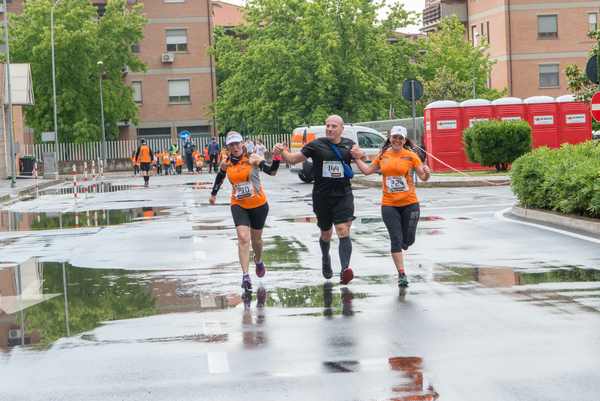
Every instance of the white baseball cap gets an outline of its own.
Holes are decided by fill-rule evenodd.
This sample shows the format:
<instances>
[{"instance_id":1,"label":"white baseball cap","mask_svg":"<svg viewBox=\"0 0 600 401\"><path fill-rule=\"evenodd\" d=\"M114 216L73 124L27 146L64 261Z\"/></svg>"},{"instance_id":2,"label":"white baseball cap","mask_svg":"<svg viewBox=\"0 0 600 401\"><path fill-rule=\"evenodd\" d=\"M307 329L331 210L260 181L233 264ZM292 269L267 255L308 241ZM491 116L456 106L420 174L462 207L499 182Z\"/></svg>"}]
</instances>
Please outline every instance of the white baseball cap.
<instances>
[{"instance_id":1,"label":"white baseball cap","mask_svg":"<svg viewBox=\"0 0 600 401\"><path fill-rule=\"evenodd\" d=\"M398 135L399 135L405 138L406 140L407 136L407 131L405 127L401 126L397 125L399 126L393 126L390 131L389 136Z\"/></svg>"},{"instance_id":2,"label":"white baseball cap","mask_svg":"<svg viewBox=\"0 0 600 401\"><path fill-rule=\"evenodd\" d=\"M232 143L239 143L243 142L243 139L241 134L235 131L231 131L227 134L226 139L226 145L228 145Z\"/></svg>"}]
</instances>

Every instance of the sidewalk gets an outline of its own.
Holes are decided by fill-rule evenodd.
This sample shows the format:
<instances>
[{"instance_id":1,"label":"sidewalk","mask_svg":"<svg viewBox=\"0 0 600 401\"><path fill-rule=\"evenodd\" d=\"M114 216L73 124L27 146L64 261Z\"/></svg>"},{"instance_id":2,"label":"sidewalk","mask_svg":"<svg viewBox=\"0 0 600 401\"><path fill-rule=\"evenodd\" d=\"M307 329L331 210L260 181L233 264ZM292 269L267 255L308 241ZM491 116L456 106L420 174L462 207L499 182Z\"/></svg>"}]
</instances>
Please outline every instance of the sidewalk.
<instances>
[{"instance_id":1,"label":"sidewalk","mask_svg":"<svg viewBox=\"0 0 600 401\"><path fill-rule=\"evenodd\" d=\"M510 177L507 175L497 175L475 176L463 177L465 176L451 176L443 174L432 174L430 178L426 183L418 180L416 186L421 188L436 187L469 187L492 186L510 185ZM380 187L382 184L382 176L379 174L373 174L367 177L361 174L355 176L352 181L360 185L375 187Z\"/></svg>"},{"instance_id":2,"label":"sidewalk","mask_svg":"<svg viewBox=\"0 0 600 401\"><path fill-rule=\"evenodd\" d=\"M43 189L63 182L63 180L47 179L40 178L36 180L32 178L20 178L16 180L16 184L14 188L11 188L11 184L10 180L0 180L0 204L22 196L29 194L37 189Z\"/></svg>"}]
</instances>

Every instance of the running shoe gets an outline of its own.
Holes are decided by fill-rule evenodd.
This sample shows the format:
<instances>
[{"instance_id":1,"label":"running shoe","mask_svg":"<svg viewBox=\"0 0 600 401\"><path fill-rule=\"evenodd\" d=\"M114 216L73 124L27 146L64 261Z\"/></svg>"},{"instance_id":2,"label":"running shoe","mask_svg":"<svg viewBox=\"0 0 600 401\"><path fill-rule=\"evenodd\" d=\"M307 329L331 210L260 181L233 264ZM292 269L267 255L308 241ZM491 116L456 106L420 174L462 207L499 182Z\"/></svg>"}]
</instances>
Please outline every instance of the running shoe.
<instances>
[{"instance_id":1,"label":"running shoe","mask_svg":"<svg viewBox=\"0 0 600 401\"><path fill-rule=\"evenodd\" d=\"M248 274L244 274L241 286L245 291L250 291L252 288L251 280L249 275Z\"/></svg>"},{"instance_id":2,"label":"running shoe","mask_svg":"<svg viewBox=\"0 0 600 401\"><path fill-rule=\"evenodd\" d=\"M347 267L341 272L340 277L340 283L343 285L345 285L349 283L354 277L352 269L349 267Z\"/></svg>"},{"instance_id":3,"label":"running shoe","mask_svg":"<svg viewBox=\"0 0 600 401\"><path fill-rule=\"evenodd\" d=\"M255 271L257 276L259 277L263 277L265 275L266 271L266 269L264 264L261 260L260 262L256 263L256 267Z\"/></svg>"},{"instance_id":4,"label":"running shoe","mask_svg":"<svg viewBox=\"0 0 600 401\"><path fill-rule=\"evenodd\" d=\"M327 279L331 279L333 272L331 266L331 259L329 255L326 256L328 257L324 258L323 257L322 269L322 273L324 278Z\"/></svg>"},{"instance_id":5,"label":"running shoe","mask_svg":"<svg viewBox=\"0 0 600 401\"><path fill-rule=\"evenodd\" d=\"M407 277L405 273L399 273L398 278L398 286L401 288L407 288L409 284Z\"/></svg>"}]
</instances>

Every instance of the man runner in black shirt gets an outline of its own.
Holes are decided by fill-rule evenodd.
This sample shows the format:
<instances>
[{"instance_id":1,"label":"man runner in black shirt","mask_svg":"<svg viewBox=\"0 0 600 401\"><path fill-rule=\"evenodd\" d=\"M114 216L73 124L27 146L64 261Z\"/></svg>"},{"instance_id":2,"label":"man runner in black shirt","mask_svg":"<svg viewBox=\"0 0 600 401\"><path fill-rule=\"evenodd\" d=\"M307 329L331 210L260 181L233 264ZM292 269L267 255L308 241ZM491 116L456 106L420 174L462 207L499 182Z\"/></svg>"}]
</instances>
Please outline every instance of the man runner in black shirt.
<instances>
[{"instance_id":1,"label":"man runner in black shirt","mask_svg":"<svg viewBox=\"0 0 600 401\"><path fill-rule=\"evenodd\" d=\"M275 154L280 154L287 163L294 164L299 163L311 158L313 162L313 170L315 178L312 197L314 210L321 233L319 242L322 253L322 275L327 279L332 277L331 259L329 254L330 244L334 225L339 241L339 254L342 270L340 276L341 284L348 284L353 278L353 270L349 267L352 250L350 235L351 224L354 219L354 200L350 183L351 173L350 163L352 159L350 151L355 144L351 139L341 137L345 126L341 116L333 115L326 119L326 137L316 139L303 147L300 153L289 153L282 144L277 144L274 150Z\"/></svg>"}]
</instances>

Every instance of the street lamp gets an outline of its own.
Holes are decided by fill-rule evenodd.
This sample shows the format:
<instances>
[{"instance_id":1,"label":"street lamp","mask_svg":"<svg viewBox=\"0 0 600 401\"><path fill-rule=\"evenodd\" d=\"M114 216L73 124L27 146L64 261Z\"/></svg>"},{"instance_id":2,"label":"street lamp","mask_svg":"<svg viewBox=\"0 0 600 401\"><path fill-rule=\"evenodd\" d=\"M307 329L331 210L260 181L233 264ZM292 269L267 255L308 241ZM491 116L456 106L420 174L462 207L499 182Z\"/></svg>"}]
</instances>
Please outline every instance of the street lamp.
<instances>
[{"instance_id":1,"label":"street lamp","mask_svg":"<svg viewBox=\"0 0 600 401\"><path fill-rule=\"evenodd\" d=\"M107 151L106 146L106 140L105 125L104 118L103 95L103 87L102 83L103 69L103 62L98 60L97 64L99 68L99 77L100 99L101 111L102 145L102 153L103 165L106 166Z\"/></svg>"},{"instance_id":2,"label":"street lamp","mask_svg":"<svg viewBox=\"0 0 600 401\"><path fill-rule=\"evenodd\" d=\"M59 151L58 138L57 110L56 95L56 82L55 59L55 52L54 29L54 13L55 7L62 0L53 1L50 13L51 23L51 50L52 72L53 98L53 116L54 124L55 146L55 159L58 166ZM58 178L58 168L56 172Z\"/></svg>"},{"instance_id":3,"label":"street lamp","mask_svg":"<svg viewBox=\"0 0 600 401\"><path fill-rule=\"evenodd\" d=\"M4 14L3 29L4 27L4 40L6 48L6 66L5 75L7 90L7 94L8 112L4 115L8 118L5 118L6 132L8 138L10 154L11 168L10 166L11 178L11 188L16 187L15 157L15 153L13 133L13 121L12 100L11 85L10 62L9 36L8 31L8 20L7 15L8 13L6 0L3 0Z\"/></svg>"}]
</instances>

